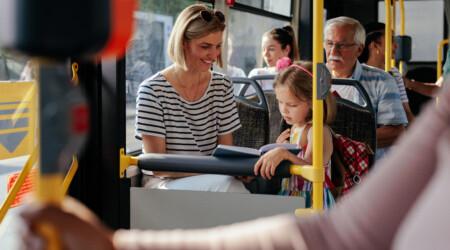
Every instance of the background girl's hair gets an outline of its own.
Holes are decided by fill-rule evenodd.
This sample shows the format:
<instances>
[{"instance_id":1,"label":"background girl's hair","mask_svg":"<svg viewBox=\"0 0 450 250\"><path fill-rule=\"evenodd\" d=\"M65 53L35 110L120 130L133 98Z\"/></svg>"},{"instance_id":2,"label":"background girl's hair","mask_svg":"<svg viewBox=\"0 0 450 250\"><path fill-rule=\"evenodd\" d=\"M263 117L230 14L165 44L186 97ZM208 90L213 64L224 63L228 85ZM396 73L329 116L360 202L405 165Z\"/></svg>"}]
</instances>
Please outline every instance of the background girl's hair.
<instances>
[{"instance_id":1,"label":"background girl's hair","mask_svg":"<svg viewBox=\"0 0 450 250\"><path fill-rule=\"evenodd\" d=\"M215 32L224 31L226 25L219 20L214 11L201 4L195 4L186 8L178 15L169 38L168 49L169 58L173 62L181 66L187 71L186 60L183 47L183 42L201 38ZM209 11L212 15L212 20L205 23L199 15L201 11ZM220 53L216 60L219 67L222 67L222 53Z\"/></svg>"},{"instance_id":2,"label":"background girl's hair","mask_svg":"<svg viewBox=\"0 0 450 250\"><path fill-rule=\"evenodd\" d=\"M273 87L275 89L280 86L288 86L292 93L301 101L308 102L312 103L313 89L313 79L308 73L301 69L296 67L288 66L277 73L277 74L274 80ZM326 97L324 101L324 123L329 124L333 121L336 114L336 102L333 95L330 91ZM312 62L308 61L296 61L292 63L301 66L311 72L312 72ZM312 120L312 113L311 111L306 119L308 122Z\"/></svg>"},{"instance_id":3,"label":"background girl's hair","mask_svg":"<svg viewBox=\"0 0 450 250\"><path fill-rule=\"evenodd\" d=\"M365 31L366 33L365 46L361 54L358 58L358 60L362 63L366 63L370 57L370 53L369 48L371 43L374 42L378 44L382 43L381 42L380 39L384 34L385 29L385 25L384 23L380 23L376 22L378 23L370 23L364 26Z\"/></svg>"},{"instance_id":4,"label":"background girl's hair","mask_svg":"<svg viewBox=\"0 0 450 250\"><path fill-rule=\"evenodd\" d=\"M292 59L291 60L295 61L300 59L299 51L294 31L290 25L288 25L281 28L276 28L271 30L267 32L263 35L271 38L275 40L279 43L281 44L282 49L285 49L288 44L290 47L290 51L288 57Z\"/></svg>"}]
</instances>

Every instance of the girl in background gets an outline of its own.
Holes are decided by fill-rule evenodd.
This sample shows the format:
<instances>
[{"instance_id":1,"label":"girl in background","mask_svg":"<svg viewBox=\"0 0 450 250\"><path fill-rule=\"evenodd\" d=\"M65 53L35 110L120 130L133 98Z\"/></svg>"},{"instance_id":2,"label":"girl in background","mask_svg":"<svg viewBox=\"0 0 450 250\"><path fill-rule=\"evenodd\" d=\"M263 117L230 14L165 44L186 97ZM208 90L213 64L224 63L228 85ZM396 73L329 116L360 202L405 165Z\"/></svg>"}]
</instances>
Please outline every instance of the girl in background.
<instances>
[{"instance_id":1,"label":"girl in background","mask_svg":"<svg viewBox=\"0 0 450 250\"><path fill-rule=\"evenodd\" d=\"M256 75L268 75L276 73L276 62L281 58L285 57L289 57L292 61L296 61L300 60L299 52L294 32L291 26L288 25L281 28L276 28L269 31L263 34L262 39L262 55L267 66L262 68L256 68L250 71L248 77L250 78ZM261 80L259 82L263 90L272 89L273 80Z\"/></svg>"}]
</instances>

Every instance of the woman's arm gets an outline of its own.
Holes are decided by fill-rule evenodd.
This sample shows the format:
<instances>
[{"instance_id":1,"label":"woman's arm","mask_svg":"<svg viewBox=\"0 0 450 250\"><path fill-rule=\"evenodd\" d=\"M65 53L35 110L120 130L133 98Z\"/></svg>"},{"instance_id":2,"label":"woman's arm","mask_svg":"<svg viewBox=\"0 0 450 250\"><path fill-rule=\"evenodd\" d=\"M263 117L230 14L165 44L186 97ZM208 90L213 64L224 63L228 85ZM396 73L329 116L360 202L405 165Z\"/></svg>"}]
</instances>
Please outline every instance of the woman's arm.
<instances>
[{"instance_id":1,"label":"woman's arm","mask_svg":"<svg viewBox=\"0 0 450 250\"><path fill-rule=\"evenodd\" d=\"M142 135L142 139L144 147L144 153L158 153L165 154L166 152L166 147L165 138L147 135ZM178 178L192 176L196 175L198 174L184 173L172 172L152 171L154 176L157 177L161 177Z\"/></svg>"},{"instance_id":2,"label":"woman's arm","mask_svg":"<svg viewBox=\"0 0 450 250\"><path fill-rule=\"evenodd\" d=\"M378 128L377 129L377 146L378 148L382 148L390 146L394 144L395 142L405 130L405 127L402 125L384 125Z\"/></svg>"},{"instance_id":3,"label":"woman's arm","mask_svg":"<svg viewBox=\"0 0 450 250\"><path fill-rule=\"evenodd\" d=\"M426 83L418 81L404 77L403 80L404 78L405 87L420 94L430 97L436 97L438 94L440 87L439 83L440 85L443 81L443 80L442 76L436 83Z\"/></svg>"},{"instance_id":4,"label":"woman's arm","mask_svg":"<svg viewBox=\"0 0 450 250\"><path fill-rule=\"evenodd\" d=\"M233 145L233 142L232 133L228 133L230 134L223 135L219 135L217 139L217 144L228 145Z\"/></svg>"}]
</instances>

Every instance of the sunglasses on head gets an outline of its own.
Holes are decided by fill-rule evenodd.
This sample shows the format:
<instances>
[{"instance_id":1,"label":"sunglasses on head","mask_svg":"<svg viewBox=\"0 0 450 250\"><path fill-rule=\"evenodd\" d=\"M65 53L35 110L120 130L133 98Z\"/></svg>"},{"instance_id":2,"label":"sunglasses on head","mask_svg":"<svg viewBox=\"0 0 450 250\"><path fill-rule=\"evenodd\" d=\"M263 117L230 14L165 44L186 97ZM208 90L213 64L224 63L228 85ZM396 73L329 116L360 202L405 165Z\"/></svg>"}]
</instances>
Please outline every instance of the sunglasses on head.
<instances>
[{"instance_id":1,"label":"sunglasses on head","mask_svg":"<svg viewBox=\"0 0 450 250\"><path fill-rule=\"evenodd\" d=\"M214 11L214 13L208 12L210 11L203 11L205 10L201 11L199 15L201 18L205 23L208 22L212 21L213 16L211 15L215 15L221 23L224 23L225 21L225 17L223 13L219 11Z\"/></svg>"}]
</instances>

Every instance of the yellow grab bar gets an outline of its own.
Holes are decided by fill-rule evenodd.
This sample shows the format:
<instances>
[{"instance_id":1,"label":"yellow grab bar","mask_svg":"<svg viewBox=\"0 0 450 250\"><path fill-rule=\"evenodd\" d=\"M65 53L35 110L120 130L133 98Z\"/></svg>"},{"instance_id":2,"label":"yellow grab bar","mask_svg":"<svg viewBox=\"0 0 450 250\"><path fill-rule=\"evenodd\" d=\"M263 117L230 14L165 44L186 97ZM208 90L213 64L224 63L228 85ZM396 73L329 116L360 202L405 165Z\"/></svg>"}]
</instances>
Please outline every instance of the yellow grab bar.
<instances>
[{"instance_id":1,"label":"yellow grab bar","mask_svg":"<svg viewBox=\"0 0 450 250\"><path fill-rule=\"evenodd\" d=\"M438 81L442 74L442 59L441 50L444 45L449 43L449 39L444 39L446 40L441 41L439 45L438 44L437 55L437 76L436 81L437 79Z\"/></svg>"},{"instance_id":2,"label":"yellow grab bar","mask_svg":"<svg viewBox=\"0 0 450 250\"><path fill-rule=\"evenodd\" d=\"M313 170L324 172L323 163L323 100L317 100L317 95L318 91L316 83L318 79L318 64L323 62L323 0L316 1L313 1L313 126L313 142L314 140L313 149ZM313 180L313 201L312 208L316 211L323 211L323 181Z\"/></svg>"},{"instance_id":3,"label":"yellow grab bar","mask_svg":"<svg viewBox=\"0 0 450 250\"><path fill-rule=\"evenodd\" d=\"M63 196L66 194L69 187L74 176L77 171L78 167L78 162L76 157L74 155L73 158L72 164L64 180L60 190Z\"/></svg>"},{"instance_id":4,"label":"yellow grab bar","mask_svg":"<svg viewBox=\"0 0 450 250\"><path fill-rule=\"evenodd\" d=\"M392 32L392 36L395 36L396 32L396 0L393 0L392 5L392 18L391 22ZM395 58L392 58L392 53L391 55L391 66L395 66ZM392 38L391 40L391 47L392 45Z\"/></svg>"},{"instance_id":5,"label":"yellow grab bar","mask_svg":"<svg viewBox=\"0 0 450 250\"><path fill-rule=\"evenodd\" d=\"M385 71L387 72L391 71L391 57L392 47L391 45L392 41L391 36L392 38L391 27L391 1L389 0L385 0L385 14L386 18L385 31Z\"/></svg>"},{"instance_id":6,"label":"yellow grab bar","mask_svg":"<svg viewBox=\"0 0 450 250\"><path fill-rule=\"evenodd\" d=\"M399 0L400 10L400 16L401 22L400 31L400 35L403 36L405 35L405 22L404 9L404 5L403 0ZM399 71L402 75L403 73L403 61L400 61L399 64Z\"/></svg>"}]
</instances>

